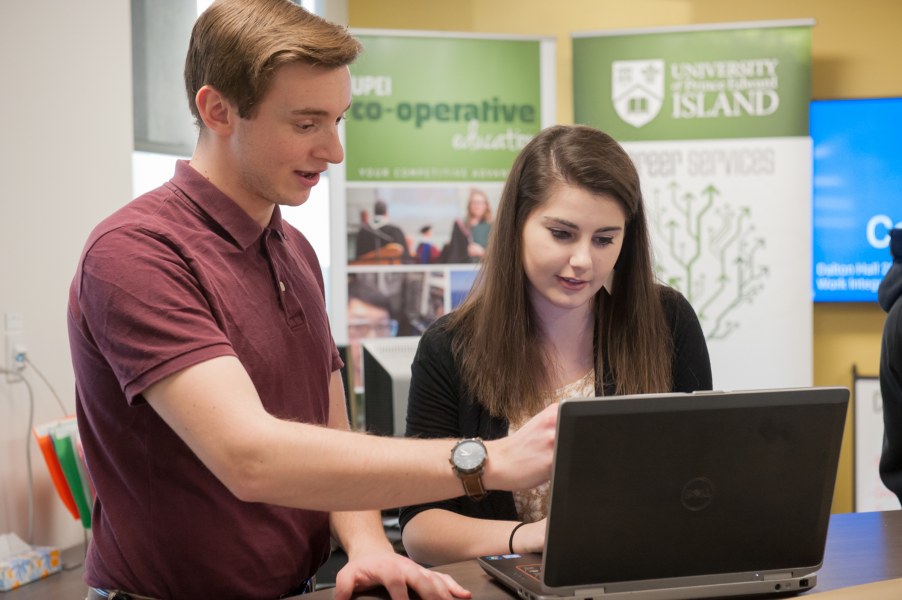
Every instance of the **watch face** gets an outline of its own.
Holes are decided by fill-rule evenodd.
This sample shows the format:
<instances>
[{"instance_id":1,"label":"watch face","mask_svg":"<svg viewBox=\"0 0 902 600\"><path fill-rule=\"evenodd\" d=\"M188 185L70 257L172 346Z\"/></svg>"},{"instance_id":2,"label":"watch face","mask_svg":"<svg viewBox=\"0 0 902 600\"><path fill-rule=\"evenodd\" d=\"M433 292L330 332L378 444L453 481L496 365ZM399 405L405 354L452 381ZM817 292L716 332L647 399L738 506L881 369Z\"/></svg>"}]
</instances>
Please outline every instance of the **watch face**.
<instances>
[{"instance_id":1,"label":"watch face","mask_svg":"<svg viewBox=\"0 0 902 600\"><path fill-rule=\"evenodd\" d=\"M486 450L483 444L477 441L471 440L464 440L456 446L453 455L454 465L463 472L469 472L479 468L484 462L486 458Z\"/></svg>"}]
</instances>

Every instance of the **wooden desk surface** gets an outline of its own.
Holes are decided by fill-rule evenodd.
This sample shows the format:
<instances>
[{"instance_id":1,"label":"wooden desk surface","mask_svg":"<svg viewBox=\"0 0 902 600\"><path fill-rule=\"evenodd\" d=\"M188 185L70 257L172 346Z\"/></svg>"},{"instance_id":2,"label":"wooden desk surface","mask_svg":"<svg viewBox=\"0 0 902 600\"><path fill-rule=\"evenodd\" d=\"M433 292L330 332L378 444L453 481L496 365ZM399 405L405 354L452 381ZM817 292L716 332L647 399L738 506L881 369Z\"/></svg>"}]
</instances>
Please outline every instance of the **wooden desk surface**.
<instances>
[{"instance_id":1,"label":"wooden desk surface","mask_svg":"<svg viewBox=\"0 0 902 600\"><path fill-rule=\"evenodd\" d=\"M883 512L838 514L831 517L824 564L818 575L816 588L798 597L805 598L833 590L874 582L902 578L902 510ZM0 600L83 600L86 588L82 580L82 568L77 568L53 575L10 592L0 593ZM449 574L473 593L474 600L509 600L517 597L498 585L472 560L440 567L436 569ZM334 598L333 590L323 590L307 595L294 597L298 599L320 600ZM80 560L84 548L78 547L64 551L64 563L74 563ZM356 595L354 599L389 599L383 589ZM889 598L897 596L879 596Z\"/></svg>"},{"instance_id":2,"label":"wooden desk surface","mask_svg":"<svg viewBox=\"0 0 902 600\"><path fill-rule=\"evenodd\" d=\"M814 589L798 597L805 598L832 590L879 581L902 578L902 510L884 512L833 514L830 522L824 564L818 575L818 580ZM473 560L442 566L435 569L449 574L471 591L475 600L507 600L518 597L494 582ZM382 589L356 595L355 599L385 599L390 597ZM322 590L309 595L295 597L311 600L333 598L333 590Z\"/></svg>"}]
</instances>

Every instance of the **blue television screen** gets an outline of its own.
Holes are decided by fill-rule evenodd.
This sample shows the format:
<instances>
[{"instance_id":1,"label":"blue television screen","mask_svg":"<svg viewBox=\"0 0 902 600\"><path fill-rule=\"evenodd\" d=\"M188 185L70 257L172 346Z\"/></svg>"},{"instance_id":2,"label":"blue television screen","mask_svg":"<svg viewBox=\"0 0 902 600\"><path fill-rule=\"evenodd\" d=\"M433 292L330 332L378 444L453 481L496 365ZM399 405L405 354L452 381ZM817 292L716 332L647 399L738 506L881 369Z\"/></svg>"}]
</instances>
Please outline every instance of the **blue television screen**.
<instances>
[{"instance_id":1,"label":"blue television screen","mask_svg":"<svg viewBox=\"0 0 902 600\"><path fill-rule=\"evenodd\" d=\"M811 102L810 129L813 145L813 297L815 302L876 302L878 285L891 264L888 230L902 226L902 98L817 100Z\"/></svg>"}]
</instances>

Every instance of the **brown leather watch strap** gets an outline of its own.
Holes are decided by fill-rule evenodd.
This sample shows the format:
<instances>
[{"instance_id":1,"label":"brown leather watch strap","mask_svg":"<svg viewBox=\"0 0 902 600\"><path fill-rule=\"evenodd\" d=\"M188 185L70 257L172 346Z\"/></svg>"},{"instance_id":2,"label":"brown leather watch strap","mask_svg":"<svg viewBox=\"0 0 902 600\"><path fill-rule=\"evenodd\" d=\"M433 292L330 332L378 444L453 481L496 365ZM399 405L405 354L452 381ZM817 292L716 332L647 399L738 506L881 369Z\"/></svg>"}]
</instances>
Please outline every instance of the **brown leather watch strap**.
<instances>
[{"instance_id":1,"label":"brown leather watch strap","mask_svg":"<svg viewBox=\"0 0 902 600\"><path fill-rule=\"evenodd\" d=\"M487 494L482 481L482 468L479 471L467 474L459 474L466 495L476 500L480 500Z\"/></svg>"}]
</instances>

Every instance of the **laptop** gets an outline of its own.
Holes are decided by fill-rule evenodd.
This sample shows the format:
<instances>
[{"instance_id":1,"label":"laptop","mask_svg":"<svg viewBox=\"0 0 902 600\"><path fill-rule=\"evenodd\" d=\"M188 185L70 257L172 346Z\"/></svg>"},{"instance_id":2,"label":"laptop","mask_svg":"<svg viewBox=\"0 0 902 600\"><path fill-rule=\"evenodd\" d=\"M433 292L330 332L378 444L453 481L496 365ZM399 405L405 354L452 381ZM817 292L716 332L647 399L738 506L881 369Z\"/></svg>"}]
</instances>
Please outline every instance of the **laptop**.
<instances>
[{"instance_id":1,"label":"laptop","mask_svg":"<svg viewBox=\"0 0 902 600\"><path fill-rule=\"evenodd\" d=\"M746 595L790 595L814 587L823 557L849 396L847 388L802 388L794 389L659 394L566 400L560 403L544 550L543 554L482 556L477 562L491 576L527 600L566 598L593 599L668 600Z\"/></svg>"}]
</instances>

